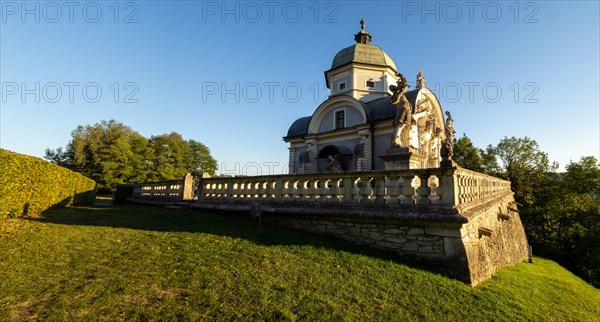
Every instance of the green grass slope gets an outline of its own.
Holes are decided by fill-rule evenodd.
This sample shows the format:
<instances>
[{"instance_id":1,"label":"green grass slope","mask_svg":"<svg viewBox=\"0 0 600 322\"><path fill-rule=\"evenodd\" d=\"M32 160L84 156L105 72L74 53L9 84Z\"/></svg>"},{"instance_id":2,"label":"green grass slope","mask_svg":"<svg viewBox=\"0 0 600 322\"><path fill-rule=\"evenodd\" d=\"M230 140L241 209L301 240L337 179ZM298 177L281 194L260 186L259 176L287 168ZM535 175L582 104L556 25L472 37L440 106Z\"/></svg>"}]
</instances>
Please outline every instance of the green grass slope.
<instances>
[{"instance_id":1,"label":"green grass slope","mask_svg":"<svg viewBox=\"0 0 600 322\"><path fill-rule=\"evenodd\" d=\"M211 320L382 320L445 321L454 320L475 321L506 320L562 321L566 320L597 321L600 316L600 292L552 261L536 257L533 264L522 263L503 269L491 279L474 288L402 260L396 255L345 244L329 238L275 228L257 227L254 221L193 211L136 206L113 207L76 207L48 212L41 218L15 219L0 223L0 321L38 320Z\"/></svg>"}]
</instances>

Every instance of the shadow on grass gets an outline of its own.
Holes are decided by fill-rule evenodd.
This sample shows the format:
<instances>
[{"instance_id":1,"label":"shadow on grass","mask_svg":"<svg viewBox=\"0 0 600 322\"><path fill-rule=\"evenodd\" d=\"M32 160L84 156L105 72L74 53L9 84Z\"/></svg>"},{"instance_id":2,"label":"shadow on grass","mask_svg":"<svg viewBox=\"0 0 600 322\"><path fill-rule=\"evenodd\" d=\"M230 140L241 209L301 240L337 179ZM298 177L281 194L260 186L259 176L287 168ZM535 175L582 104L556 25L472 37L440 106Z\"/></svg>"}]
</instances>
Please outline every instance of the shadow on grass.
<instances>
[{"instance_id":1,"label":"shadow on grass","mask_svg":"<svg viewBox=\"0 0 600 322\"><path fill-rule=\"evenodd\" d=\"M317 248L324 248L352 253L395 262L414 268L425 270L445 276L451 277L441 266L415 262L410 259L395 253L363 246L347 243L332 237L277 227L258 227L257 220L244 215L222 214L208 213L204 211L185 209L171 209L157 206L139 205L126 205L104 206L95 205L87 207L73 207L46 211L38 218L27 218L33 221L65 225L94 226L165 232L178 232L201 233L245 239L257 244L266 246L283 245L311 246Z\"/></svg>"}]
</instances>

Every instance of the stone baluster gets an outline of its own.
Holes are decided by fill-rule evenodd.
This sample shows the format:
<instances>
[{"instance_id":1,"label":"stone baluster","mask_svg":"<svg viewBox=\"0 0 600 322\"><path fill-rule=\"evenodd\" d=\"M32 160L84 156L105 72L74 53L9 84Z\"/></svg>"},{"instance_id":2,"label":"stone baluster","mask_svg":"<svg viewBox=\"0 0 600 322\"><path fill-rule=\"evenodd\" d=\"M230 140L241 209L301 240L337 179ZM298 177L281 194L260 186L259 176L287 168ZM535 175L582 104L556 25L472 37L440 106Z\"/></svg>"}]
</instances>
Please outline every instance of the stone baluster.
<instances>
[{"instance_id":1,"label":"stone baluster","mask_svg":"<svg viewBox=\"0 0 600 322\"><path fill-rule=\"evenodd\" d=\"M318 190L319 180L315 178L311 178L311 180L309 181L307 198L305 200L313 202L314 201L318 201Z\"/></svg>"},{"instance_id":2,"label":"stone baluster","mask_svg":"<svg viewBox=\"0 0 600 322\"><path fill-rule=\"evenodd\" d=\"M369 203L371 202L370 198L372 194L371 179L371 178L362 176L364 177L360 177L359 185L360 203Z\"/></svg>"},{"instance_id":3,"label":"stone baluster","mask_svg":"<svg viewBox=\"0 0 600 322\"><path fill-rule=\"evenodd\" d=\"M291 180L288 182L287 191L286 189L288 197L287 195L288 200L292 201L296 201L298 196L298 184L299 184L297 180Z\"/></svg>"},{"instance_id":4,"label":"stone baluster","mask_svg":"<svg viewBox=\"0 0 600 322\"><path fill-rule=\"evenodd\" d=\"M403 183L401 190L401 196L400 200L402 204L414 204L414 200L413 198L415 194L415 190L413 186L412 187L412 182L415 176L413 175L402 175Z\"/></svg>"},{"instance_id":5,"label":"stone baluster","mask_svg":"<svg viewBox=\"0 0 600 322\"><path fill-rule=\"evenodd\" d=\"M346 177L341 181L342 186L341 188L343 197L342 198L342 202L344 202L349 203L353 201L354 187L354 181L351 177Z\"/></svg>"},{"instance_id":6,"label":"stone baluster","mask_svg":"<svg viewBox=\"0 0 600 322\"><path fill-rule=\"evenodd\" d=\"M373 178L374 184L373 195L374 193L374 203L379 204L383 204L385 203L385 199L384 199L386 187L385 186L385 182L386 178L382 176L378 176L378 177Z\"/></svg>"},{"instance_id":7,"label":"stone baluster","mask_svg":"<svg viewBox=\"0 0 600 322\"><path fill-rule=\"evenodd\" d=\"M389 198L387 199L386 203L390 205L397 205L399 202L398 196L400 192L398 185L399 176L396 175L392 175L387 177L387 194Z\"/></svg>"},{"instance_id":8,"label":"stone baluster","mask_svg":"<svg viewBox=\"0 0 600 322\"><path fill-rule=\"evenodd\" d=\"M217 182L214 185L214 195L215 199L219 200L221 197L221 183ZM168 191L164 191L167 193L167 197L169 193Z\"/></svg>"},{"instance_id":9,"label":"stone baluster","mask_svg":"<svg viewBox=\"0 0 600 322\"><path fill-rule=\"evenodd\" d=\"M261 186L260 181L253 181L251 185L253 189L253 191L252 196L254 200L258 200L260 198L260 194Z\"/></svg>"},{"instance_id":10,"label":"stone baluster","mask_svg":"<svg viewBox=\"0 0 600 322\"><path fill-rule=\"evenodd\" d=\"M264 180L259 180L257 183L257 198L258 200L262 200L266 199L267 191L267 182Z\"/></svg>"},{"instance_id":11,"label":"stone baluster","mask_svg":"<svg viewBox=\"0 0 600 322\"><path fill-rule=\"evenodd\" d=\"M220 182L216 184L216 192L215 190L216 197L218 200L223 199L224 195L223 183ZM169 198L170 197L171 191L169 191ZM170 188L173 186L171 185L169 188Z\"/></svg>"},{"instance_id":12,"label":"stone baluster","mask_svg":"<svg viewBox=\"0 0 600 322\"><path fill-rule=\"evenodd\" d=\"M228 187L228 195L230 199L235 199L239 198L239 183L230 181Z\"/></svg>"},{"instance_id":13,"label":"stone baluster","mask_svg":"<svg viewBox=\"0 0 600 322\"><path fill-rule=\"evenodd\" d=\"M305 201L308 196L309 185L309 181L305 179L300 179L298 182L298 200L301 201Z\"/></svg>"},{"instance_id":14,"label":"stone baluster","mask_svg":"<svg viewBox=\"0 0 600 322\"><path fill-rule=\"evenodd\" d=\"M276 179L273 183L274 187L273 188L273 199L277 201L281 201L283 200L284 190L284 181L281 179Z\"/></svg>"},{"instance_id":15,"label":"stone baluster","mask_svg":"<svg viewBox=\"0 0 600 322\"><path fill-rule=\"evenodd\" d=\"M465 181L465 177L462 175L458 175L456 179L457 179L458 183L458 202L461 203L465 203L467 200L467 186Z\"/></svg>"},{"instance_id":16,"label":"stone baluster","mask_svg":"<svg viewBox=\"0 0 600 322\"><path fill-rule=\"evenodd\" d=\"M226 200L231 199L231 182L228 181L223 183L224 185L224 190L222 198Z\"/></svg>"},{"instance_id":17,"label":"stone baluster","mask_svg":"<svg viewBox=\"0 0 600 322\"><path fill-rule=\"evenodd\" d=\"M282 201L286 201L290 200L289 191L289 186L291 183L291 181L287 179L281 179L280 190L281 188L281 199Z\"/></svg>"},{"instance_id":18,"label":"stone baluster","mask_svg":"<svg viewBox=\"0 0 600 322\"><path fill-rule=\"evenodd\" d=\"M276 184L276 180L269 180L267 183L267 199L271 200L275 200Z\"/></svg>"},{"instance_id":19,"label":"stone baluster","mask_svg":"<svg viewBox=\"0 0 600 322\"><path fill-rule=\"evenodd\" d=\"M341 201L342 198L343 200L343 189L339 186L344 184L342 179L334 179L330 181L331 183L330 191L331 195L332 196L331 201L336 203Z\"/></svg>"},{"instance_id":20,"label":"stone baluster","mask_svg":"<svg viewBox=\"0 0 600 322\"><path fill-rule=\"evenodd\" d=\"M297 201L298 199L299 193L298 188L300 184L299 181L295 180L295 179L288 182L288 187L287 191L288 195L288 199L292 201Z\"/></svg>"},{"instance_id":21,"label":"stone baluster","mask_svg":"<svg viewBox=\"0 0 600 322\"><path fill-rule=\"evenodd\" d=\"M205 183L203 191L205 199L206 198L211 198L211 188L212 184L210 183ZM150 196L152 196L152 192L151 191Z\"/></svg>"},{"instance_id":22,"label":"stone baluster","mask_svg":"<svg viewBox=\"0 0 600 322\"><path fill-rule=\"evenodd\" d=\"M245 181L245 188L246 186L245 193L245 198L248 200L252 200L254 194L253 192L254 190L253 183L249 181Z\"/></svg>"},{"instance_id":23,"label":"stone baluster","mask_svg":"<svg viewBox=\"0 0 600 322\"><path fill-rule=\"evenodd\" d=\"M320 179L318 185L318 193L319 199L317 199L321 202L326 202L330 201L331 197L329 193L330 191L328 185L330 181L329 179Z\"/></svg>"},{"instance_id":24,"label":"stone baluster","mask_svg":"<svg viewBox=\"0 0 600 322\"><path fill-rule=\"evenodd\" d=\"M464 186L466 192L465 195L465 202L467 202L467 203L473 200L473 198L472 177L468 176L463 176Z\"/></svg>"},{"instance_id":25,"label":"stone baluster","mask_svg":"<svg viewBox=\"0 0 600 322\"><path fill-rule=\"evenodd\" d=\"M429 186L429 174L423 174L419 173L418 176L420 180L420 186L417 188L416 193L417 191L416 202L418 204L429 204L430 202L429 198L431 191L430 187Z\"/></svg>"},{"instance_id":26,"label":"stone baluster","mask_svg":"<svg viewBox=\"0 0 600 322\"><path fill-rule=\"evenodd\" d=\"M357 204L360 200L360 178L357 177L352 179L352 197L351 202L356 202Z\"/></svg>"},{"instance_id":27,"label":"stone baluster","mask_svg":"<svg viewBox=\"0 0 600 322\"><path fill-rule=\"evenodd\" d=\"M469 187L471 192L470 195L470 202L478 199L478 178L471 176L469 181L470 185Z\"/></svg>"},{"instance_id":28,"label":"stone baluster","mask_svg":"<svg viewBox=\"0 0 600 322\"><path fill-rule=\"evenodd\" d=\"M428 184L431 190L430 189L430 194L429 199L431 204L436 204L440 203L441 200L439 194L438 196L439 178L437 175L431 175L428 181Z\"/></svg>"}]
</instances>

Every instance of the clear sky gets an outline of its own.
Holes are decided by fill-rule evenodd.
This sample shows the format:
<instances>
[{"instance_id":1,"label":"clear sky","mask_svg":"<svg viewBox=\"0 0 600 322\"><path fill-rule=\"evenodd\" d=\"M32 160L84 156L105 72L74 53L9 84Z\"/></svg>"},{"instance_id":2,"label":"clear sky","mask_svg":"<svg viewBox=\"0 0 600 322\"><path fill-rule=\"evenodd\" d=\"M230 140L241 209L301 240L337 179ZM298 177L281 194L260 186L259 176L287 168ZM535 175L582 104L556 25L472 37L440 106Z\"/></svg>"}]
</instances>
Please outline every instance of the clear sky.
<instances>
[{"instance_id":1,"label":"clear sky","mask_svg":"<svg viewBox=\"0 0 600 322\"><path fill-rule=\"evenodd\" d=\"M0 16L0 148L42 157L45 149L65 146L76 125L92 124L114 118L148 137L174 131L207 145L224 173L283 173L288 156L287 145L281 140L295 119L311 114L328 95L324 77L336 52L354 43L353 36L360 28L359 20L364 17L373 44L381 47L395 62L399 70L413 83L418 70L423 68L428 87L435 91L444 109L452 112L457 134L466 133L479 148L498 143L503 136L532 137L561 167L586 155L600 156L600 25L599 1L476 2L408 1L291 1L287 2L237 1L66 1L1 1Z\"/></svg>"}]
</instances>

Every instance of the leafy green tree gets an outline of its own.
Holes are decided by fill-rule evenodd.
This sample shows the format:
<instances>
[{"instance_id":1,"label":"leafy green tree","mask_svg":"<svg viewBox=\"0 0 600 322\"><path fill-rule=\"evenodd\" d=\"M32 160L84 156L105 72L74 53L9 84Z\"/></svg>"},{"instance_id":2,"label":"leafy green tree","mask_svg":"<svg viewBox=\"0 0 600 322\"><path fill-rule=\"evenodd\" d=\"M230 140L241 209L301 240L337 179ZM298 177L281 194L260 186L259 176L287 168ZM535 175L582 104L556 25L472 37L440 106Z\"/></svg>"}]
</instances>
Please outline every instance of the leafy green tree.
<instances>
[{"instance_id":1,"label":"leafy green tree","mask_svg":"<svg viewBox=\"0 0 600 322\"><path fill-rule=\"evenodd\" d=\"M184 176L188 170L186 167L186 157L191 154L191 149L181 135L175 132L156 136L152 136L149 143L155 154L149 159L150 161L152 171L151 176L151 181L156 181L176 179Z\"/></svg>"},{"instance_id":2,"label":"leafy green tree","mask_svg":"<svg viewBox=\"0 0 600 322\"><path fill-rule=\"evenodd\" d=\"M498 160L496 155L496 151L494 147L490 145L484 150L479 149L482 162L483 172L489 175L500 177L502 170L498 163Z\"/></svg>"},{"instance_id":3,"label":"leafy green tree","mask_svg":"<svg viewBox=\"0 0 600 322\"><path fill-rule=\"evenodd\" d=\"M470 138L464 134L461 138L454 140L454 153L453 160L460 166L471 170L480 172L495 176L497 176L501 171L498 165L495 149L491 146L488 146L487 150L475 147Z\"/></svg>"},{"instance_id":4,"label":"leafy green tree","mask_svg":"<svg viewBox=\"0 0 600 322\"><path fill-rule=\"evenodd\" d=\"M213 176L218 167L217 165L217 161L211 156L210 151L205 145L197 141L193 140L188 140L187 142L191 149L191 154L187 158L187 162L186 168L190 169L190 173L195 177L199 177L205 172Z\"/></svg>"},{"instance_id":5,"label":"leafy green tree","mask_svg":"<svg viewBox=\"0 0 600 322\"><path fill-rule=\"evenodd\" d=\"M62 147L60 147L55 150L50 149L46 149L44 158L51 162L64 167L68 167L70 160L74 157L66 152L71 151L68 147L65 152Z\"/></svg>"},{"instance_id":6,"label":"leafy green tree","mask_svg":"<svg viewBox=\"0 0 600 322\"><path fill-rule=\"evenodd\" d=\"M213 174L216 169L216 162L212 157L207 147L196 141L186 141L176 132L152 137L147 139L127 126L114 120L100 122L94 125L78 126L71 134L72 138L64 150L60 148L53 150L47 149L45 158L52 162L56 163L81 173L97 181L101 188L112 188L119 184L158 181L181 178L188 172L198 175L205 171Z\"/></svg>"},{"instance_id":7,"label":"leafy green tree","mask_svg":"<svg viewBox=\"0 0 600 322\"><path fill-rule=\"evenodd\" d=\"M496 147L490 148L487 151L493 152L500 162L500 167L498 175L511 181L517 202L527 205L533 205L538 199L536 188L548 183L548 175L555 172L558 167L556 163L550 163L547 154L539 149L539 146L535 140L528 138L504 137Z\"/></svg>"},{"instance_id":8,"label":"leafy green tree","mask_svg":"<svg viewBox=\"0 0 600 322\"><path fill-rule=\"evenodd\" d=\"M475 171L482 172L484 171L484 166L483 161L481 155L481 149L475 147L469 137L468 138L465 133L460 139L454 139L454 154L453 159L456 163L462 167Z\"/></svg>"},{"instance_id":9,"label":"leafy green tree","mask_svg":"<svg viewBox=\"0 0 600 322\"><path fill-rule=\"evenodd\" d=\"M578 163L571 162L565 167L567 171L562 177L561 181L563 189L573 192L583 194L591 194L600 193L600 166L597 159L592 156L583 156Z\"/></svg>"},{"instance_id":10,"label":"leafy green tree","mask_svg":"<svg viewBox=\"0 0 600 322\"><path fill-rule=\"evenodd\" d=\"M101 187L109 188L128 181L134 171L135 159L140 157L135 155L130 143L133 140L144 139L141 135L125 125L114 120L109 120L94 125L78 126L72 133L72 138L64 152L60 148L55 151L47 150L45 158L55 162L61 159L64 165L97 181Z\"/></svg>"}]
</instances>

